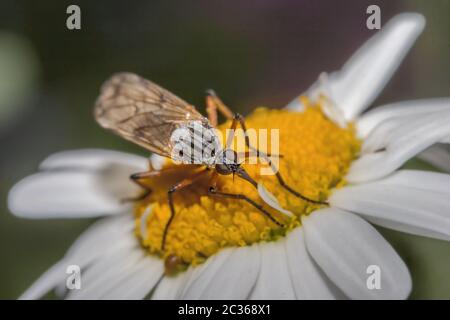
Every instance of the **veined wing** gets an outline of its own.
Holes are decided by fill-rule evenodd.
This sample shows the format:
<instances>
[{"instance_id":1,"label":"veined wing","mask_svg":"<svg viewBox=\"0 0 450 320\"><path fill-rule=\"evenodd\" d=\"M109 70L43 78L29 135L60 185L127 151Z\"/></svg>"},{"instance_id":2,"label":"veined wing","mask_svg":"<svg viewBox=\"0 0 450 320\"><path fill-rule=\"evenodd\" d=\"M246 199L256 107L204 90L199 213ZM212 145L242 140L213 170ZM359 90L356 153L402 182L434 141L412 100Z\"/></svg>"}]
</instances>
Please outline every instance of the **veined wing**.
<instances>
[{"instance_id":1,"label":"veined wing","mask_svg":"<svg viewBox=\"0 0 450 320\"><path fill-rule=\"evenodd\" d=\"M114 75L103 84L100 95L97 99L94 112L97 122L103 127L111 130L122 137L162 156L171 157L172 146L170 139L173 131L190 121L200 121L204 123L208 121L194 107L173 94L150 81L131 73L119 73Z\"/></svg>"}]
</instances>

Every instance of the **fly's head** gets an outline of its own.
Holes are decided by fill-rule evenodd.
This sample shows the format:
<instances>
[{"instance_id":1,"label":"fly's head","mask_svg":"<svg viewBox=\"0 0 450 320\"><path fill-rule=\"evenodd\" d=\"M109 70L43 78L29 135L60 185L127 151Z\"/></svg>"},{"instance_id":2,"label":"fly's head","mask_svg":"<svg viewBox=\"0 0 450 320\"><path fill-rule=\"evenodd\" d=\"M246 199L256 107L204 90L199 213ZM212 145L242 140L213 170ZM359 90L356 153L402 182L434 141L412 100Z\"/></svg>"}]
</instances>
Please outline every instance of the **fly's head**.
<instances>
[{"instance_id":1,"label":"fly's head","mask_svg":"<svg viewBox=\"0 0 450 320\"><path fill-rule=\"evenodd\" d=\"M229 175L231 174L236 175L245 180L246 180L256 187L257 187L257 183L253 180L243 168L239 162L238 155L234 150L230 149L224 149L219 155L216 159L218 160L215 165L215 169L219 175Z\"/></svg>"},{"instance_id":2,"label":"fly's head","mask_svg":"<svg viewBox=\"0 0 450 320\"><path fill-rule=\"evenodd\" d=\"M230 149L223 149L219 154L217 158L216 157L217 161L215 165L215 168L218 173L222 175L226 175L235 174L240 167L240 165L238 162L238 158L237 154L234 150Z\"/></svg>"}]
</instances>

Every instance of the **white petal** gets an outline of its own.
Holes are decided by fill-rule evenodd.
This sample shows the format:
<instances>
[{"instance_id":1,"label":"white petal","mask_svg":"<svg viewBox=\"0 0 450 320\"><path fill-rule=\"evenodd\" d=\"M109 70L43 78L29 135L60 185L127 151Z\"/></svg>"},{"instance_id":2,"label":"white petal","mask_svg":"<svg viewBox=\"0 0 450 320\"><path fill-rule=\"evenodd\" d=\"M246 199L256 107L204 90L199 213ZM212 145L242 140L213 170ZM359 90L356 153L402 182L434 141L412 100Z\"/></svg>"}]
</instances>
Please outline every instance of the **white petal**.
<instances>
[{"instance_id":1,"label":"white petal","mask_svg":"<svg viewBox=\"0 0 450 320\"><path fill-rule=\"evenodd\" d=\"M333 206L352 211L361 215L371 222L390 228L410 233L447 240L450 240L450 183L450 175L446 174L422 171L402 170L385 179L367 184L346 187L335 191L329 200Z\"/></svg>"},{"instance_id":2,"label":"white petal","mask_svg":"<svg viewBox=\"0 0 450 320\"><path fill-rule=\"evenodd\" d=\"M167 161L167 158L156 154L152 154L150 158L150 160L152 167L156 170L158 170L162 168L164 163Z\"/></svg>"},{"instance_id":3,"label":"white petal","mask_svg":"<svg viewBox=\"0 0 450 320\"><path fill-rule=\"evenodd\" d=\"M134 246L132 247L117 247L112 250L108 248L108 250L104 253L99 253L92 259L87 255L77 260L71 257L65 258L64 260L73 264L79 265L83 268L82 273L82 277L85 288L93 285L97 281L103 281L102 279L108 276L110 272L115 272L116 269L123 267L133 259L137 261L143 256L144 250L140 247ZM89 260L89 264L85 262Z\"/></svg>"},{"instance_id":4,"label":"white petal","mask_svg":"<svg viewBox=\"0 0 450 320\"><path fill-rule=\"evenodd\" d=\"M86 265L105 254L109 254L109 251L114 251L120 249L127 249L139 246L137 239L134 235L133 230L135 226L133 217L130 213L125 215L115 216L104 218L98 221L92 225L76 239L65 255L66 259L70 260L79 265Z\"/></svg>"},{"instance_id":5,"label":"white petal","mask_svg":"<svg viewBox=\"0 0 450 320\"><path fill-rule=\"evenodd\" d=\"M427 162L436 168L445 172L450 172L450 146L447 144L441 144L439 143L432 146L420 153L417 157L423 161Z\"/></svg>"},{"instance_id":6,"label":"white petal","mask_svg":"<svg viewBox=\"0 0 450 320\"><path fill-rule=\"evenodd\" d=\"M216 274L221 268L221 267L233 252L234 248L229 248L222 250L216 254L208 258L205 263L202 264L193 268L193 273L185 287L181 296L182 299L199 299L213 280Z\"/></svg>"},{"instance_id":7,"label":"white petal","mask_svg":"<svg viewBox=\"0 0 450 320\"><path fill-rule=\"evenodd\" d=\"M14 214L20 217L40 219L45 218L70 218L93 217L111 214L115 214L130 210L131 207L129 203L121 203L120 199L112 196L107 192L106 187L100 176L87 172L53 171L42 172L26 177L15 185L10 191L8 198L8 207Z\"/></svg>"},{"instance_id":8,"label":"white petal","mask_svg":"<svg viewBox=\"0 0 450 320\"><path fill-rule=\"evenodd\" d=\"M131 230L120 238L110 237L110 247L102 249L103 238L100 232L87 234L85 238L78 241L77 245L68 252L65 260L84 263L86 266L82 271L82 286L81 290L69 291L68 299L139 299L143 298L150 292L162 275L163 271L163 264L161 260L150 256L146 256L144 251L139 245ZM94 249L98 242L99 250ZM92 249L86 247L90 243ZM95 236L97 242L92 242ZM127 241L131 245L124 245ZM91 243L95 243L94 247Z\"/></svg>"},{"instance_id":9,"label":"white petal","mask_svg":"<svg viewBox=\"0 0 450 320\"><path fill-rule=\"evenodd\" d=\"M258 278L255 286L249 298L253 300L269 300L294 299L296 298L289 272L285 248L285 239L282 239L275 242L268 242L259 244L259 248L261 253L261 264Z\"/></svg>"},{"instance_id":10,"label":"white petal","mask_svg":"<svg viewBox=\"0 0 450 320\"><path fill-rule=\"evenodd\" d=\"M260 267L260 252L256 245L252 246L242 247L233 250L230 255L222 264L199 298L202 299L212 299L217 300L232 299L239 300L246 299L254 286L257 279ZM196 281L202 281L203 277L199 277Z\"/></svg>"},{"instance_id":11,"label":"white petal","mask_svg":"<svg viewBox=\"0 0 450 320\"><path fill-rule=\"evenodd\" d=\"M160 283L157 286L154 293L150 299L157 300L169 300L180 299L183 291L185 287L193 273L193 267L190 267L189 269L174 276L164 276Z\"/></svg>"},{"instance_id":12,"label":"white petal","mask_svg":"<svg viewBox=\"0 0 450 320\"><path fill-rule=\"evenodd\" d=\"M130 174L148 169L148 160L141 157L119 152L93 149L94 150L76 150L57 153L47 158L41 165L43 171L25 178L16 184L9 193L8 204L11 211L18 216L30 218L55 218L92 217L120 213L130 208L130 204L120 201L126 198L135 196L140 192L140 188L129 179Z\"/></svg>"},{"instance_id":13,"label":"white petal","mask_svg":"<svg viewBox=\"0 0 450 320\"><path fill-rule=\"evenodd\" d=\"M133 219L131 215L115 216L102 219L90 226L75 242L68 251L63 259L41 276L21 297L24 299L37 299L44 295L53 288L57 287L60 297L66 292L66 268L70 265L77 265L81 268L83 273L86 266L90 265L90 268L99 268L94 266L105 257L121 256L124 253L128 253L136 249L141 250L136 239L132 233ZM100 273L104 271L102 268Z\"/></svg>"},{"instance_id":14,"label":"white petal","mask_svg":"<svg viewBox=\"0 0 450 320\"><path fill-rule=\"evenodd\" d=\"M90 242L91 249L79 251L74 254L70 254L75 250L70 250L68 254L62 260L66 266L72 265L76 265L80 267L82 271L82 280L84 284L89 283L88 287L93 284L96 280L100 280L108 275L108 272L113 271L118 267L120 267L122 262L129 260L129 255L133 254L141 256L143 251L141 247L135 244L137 241L130 242L131 234L130 237L122 237L122 239L110 239L111 245L107 246L102 243L98 246L101 248L95 249L98 245L94 242ZM65 282L56 283L55 290L59 297L64 297L68 292ZM93 299L93 297L86 296L85 299ZM110 266L114 264L114 268Z\"/></svg>"},{"instance_id":15,"label":"white petal","mask_svg":"<svg viewBox=\"0 0 450 320\"><path fill-rule=\"evenodd\" d=\"M408 101L404 101L381 106L377 107L363 115L357 122L357 129L359 136L363 138L367 137L372 130L381 123L386 120L394 118L400 118L399 120L408 116L415 115L421 115L428 114L432 112L446 110L450 109L450 98L436 98L432 99L428 99Z\"/></svg>"},{"instance_id":16,"label":"white petal","mask_svg":"<svg viewBox=\"0 0 450 320\"><path fill-rule=\"evenodd\" d=\"M89 266L86 270L82 270L82 276L81 289L69 291L66 298L72 300L89 300L100 299L105 295L113 288L126 278L130 276L135 272L139 262L144 256L144 250L129 250L101 259L98 264L94 264L95 268Z\"/></svg>"},{"instance_id":17,"label":"white petal","mask_svg":"<svg viewBox=\"0 0 450 320\"><path fill-rule=\"evenodd\" d=\"M257 189L259 194L259 195L264 202L274 209L292 218L293 214L293 213L281 207L281 206L275 196L271 193L264 187L262 183L258 183Z\"/></svg>"},{"instance_id":18,"label":"white petal","mask_svg":"<svg viewBox=\"0 0 450 320\"><path fill-rule=\"evenodd\" d=\"M138 262L134 269L134 272L117 285L102 296L102 299L118 299L125 300L123 299L131 300L142 299L148 295L154 287L163 274L164 272L164 268L162 260L156 257L146 256Z\"/></svg>"},{"instance_id":19,"label":"white petal","mask_svg":"<svg viewBox=\"0 0 450 320\"><path fill-rule=\"evenodd\" d=\"M138 171L143 171L148 169L148 160L144 157L118 151L98 149L80 149L78 150L72 150L55 153L46 158L40 165L40 170L71 169L77 168L84 169L101 170L111 164L117 164L131 169L134 173Z\"/></svg>"},{"instance_id":20,"label":"white petal","mask_svg":"<svg viewBox=\"0 0 450 320\"><path fill-rule=\"evenodd\" d=\"M367 150L374 150L363 155L353 162L346 178L349 182L356 183L377 179L387 175L401 166L408 160L435 143L446 141L450 135L450 108L449 110L437 111L424 115L408 116L405 120L400 122L398 118L394 118L381 124L374 129L367 139L372 145L364 147Z\"/></svg>"},{"instance_id":21,"label":"white petal","mask_svg":"<svg viewBox=\"0 0 450 320\"><path fill-rule=\"evenodd\" d=\"M292 283L297 299L302 299L327 300L336 298L332 290L332 285L320 269L316 265L311 258L308 253L305 246L304 237L302 228L297 228L288 234L285 242L289 270L292 281Z\"/></svg>"},{"instance_id":22,"label":"white petal","mask_svg":"<svg viewBox=\"0 0 450 320\"><path fill-rule=\"evenodd\" d=\"M27 289L19 298L21 300L33 300L38 299L54 288L56 284L65 282L67 276L66 271L67 265L64 261L60 261L53 266L44 273L38 280L34 282L32 286Z\"/></svg>"},{"instance_id":23,"label":"white petal","mask_svg":"<svg viewBox=\"0 0 450 320\"><path fill-rule=\"evenodd\" d=\"M140 218L140 233L142 236L147 235L147 221L152 211L152 206L148 206ZM145 238L142 240L146 240L146 238Z\"/></svg>"},{"instance_id":24,"label":"white petal","mask_svg":"<svg viewBox=\"0 0 450 320\"><path fill-rule=\"evenodd\" d=\"M335 208L329 208L317 211L302 219L305 231L306 246L309 252L320 267L331 280L351 299L406 299L411 291L411 279L407 268L399 256L380 234L368 223L354 215ZM378 289L368 286L371 274L367 272L370 265L379 267L381 279L381 287Z\"/></svg>"},{"instance_id":25,"label":"white petal","mask_svg":"<svg viewBox=\"0 0 450 320\"><path fill-rule=\"evenodd\" d=\"M382 180L377 181L368 185L385 185L397 186L427 191L432 191L441 194L450 194L450 175L447 174L434 172L417 170L399 170L397 172Z\"/></svg>"},{"instance_id":26,"label":"white petal","mask_svg":"<svg viewBox=\"0 0 450 320\"><path fill-rule=\"evenodd\" d=\"M343 110L346 120L351 120L358 116L362 111L369 107L390 79L415 41L422 31L425 25L425 20L422 15L414 13L404 13L396 16L391 20L376 34L363 45L346 63L341 70L330 74L328 83L331 93L331 98Z\"/></svg>"},{"instance_id":27,"label":"white petal","mask_svg":"<svg viewBox=\"0 0 450 320\"><path fill-rule=\"evenodd\" d=\"M305 110L305 106L303 104L300 100L298 96L284 107L289 110L298 112L302 112Z\"/></svg>"},{"instance_id":28,"label":"white petal","mask_svg":"<svg viewBox=\"0 0 450 320\"><path fill-rule=\"evenodd\" d=\"M103 255L101 259L97 259L91 264L83 267L81 275L82 285L80 290L67 291L66 299L98 299L106 292L101 288L105 282L114 281L113 286L116 282L115 278L119 275L123 273L129 268L136 264L143 256L144 253L140 250L135 250L138 248L134 248L130 250L117 250L107 255Z\"/></svg>"},{"instance_id":29,"label":"white petal","mask_svg":"<svg viewBox=\"0 0 450 320\"><path fill-rule=\"evenodd\" d=\"M154 162L153 158L149 159L144 157L117 151L98 149L82 149L59 152L51 155L41 163L40 169L46 171L90 172L95 178L106 194L116 199L122 199L135 196L141 190L138 186L130 180L129 176L134 173L145 171L149 169L149 161Z\"/></svg>"}]
</instances>

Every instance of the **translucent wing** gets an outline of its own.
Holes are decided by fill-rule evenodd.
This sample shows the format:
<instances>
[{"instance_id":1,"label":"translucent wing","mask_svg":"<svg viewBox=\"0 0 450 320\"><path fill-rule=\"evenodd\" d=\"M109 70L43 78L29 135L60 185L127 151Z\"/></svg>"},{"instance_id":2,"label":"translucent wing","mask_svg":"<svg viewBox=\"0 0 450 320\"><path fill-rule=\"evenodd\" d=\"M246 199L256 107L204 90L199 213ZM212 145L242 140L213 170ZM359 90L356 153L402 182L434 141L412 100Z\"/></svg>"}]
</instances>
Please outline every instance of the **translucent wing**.
<instances>
[{"instance_id":1,"label":"translucent wing","mask_svg":"<svg viewBox=\"0 0 450 320\"><path fill-rule=\"evenodd\" d=\"M129 73L120 73L113 76L103 84L95 106L95 118L102 127L109 129L126 139L163 156L170 157L172 149L170 138L174 130L192 120L207 123L207 119L202 116L194 107L161 87L135 74Z\"/></svg>"}]
</instances>

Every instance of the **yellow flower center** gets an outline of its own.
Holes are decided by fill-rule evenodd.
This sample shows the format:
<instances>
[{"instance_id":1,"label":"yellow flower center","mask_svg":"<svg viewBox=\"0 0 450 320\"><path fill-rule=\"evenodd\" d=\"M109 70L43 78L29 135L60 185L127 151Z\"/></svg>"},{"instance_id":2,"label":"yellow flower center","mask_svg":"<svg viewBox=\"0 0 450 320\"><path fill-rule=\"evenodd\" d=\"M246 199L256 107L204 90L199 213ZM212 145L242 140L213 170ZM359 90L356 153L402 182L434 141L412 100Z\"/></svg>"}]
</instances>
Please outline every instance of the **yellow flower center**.
<instances>
[{"instance_id":1,"label":"yellow flower center","mask_svg":"<svg viewBox=\"0 0 450 320\"><path fill-rule=\"evenodd\" d=\"M290 218L265 204L254 187L246 181L232 175L218 176L217 191L244 194L265 208L275 218L285 224L284 228L276 225L260 211L245 201L214 196L208 194L211 176L207 175L191 186L173 193L174 207L176 213L167 234L164 253L160 250L164 229L170 216L167 191L173 185L193 173L188 170L179 170L171 174L152 178L146 182L152 190L151 194L137 204L135 209L136 223L136 233L143 247L152 254L156 254L168 260L182 261L183 265L197 265L223 248L233 246L245 246L261 241L273 241L283 236L291 229L300 225L300 217L308 214L321 206L300 199L282 187L274 175L261 175L261 167L268 165L260 164L242 164L244 168L252 178L261 183L276 197L281 207L292 212L294 216ZM288 185L310 199L326 201L332 189L345 185L344 177L351 163L356 157L360 148L360 142L357 138L352 123L346 128L339 127L323 114L319 105L308 103L306 110L302 113L285 110L275 110L264 108L259 108L246 118L247 129L279 129L279 152L282 156L279 160L279 171ZM229 121L218 128L222 133L231 126ZM164 166L176 166L169 159ZM267 150L271 151L269 142Z\"/></svg>"}]
</instances>

